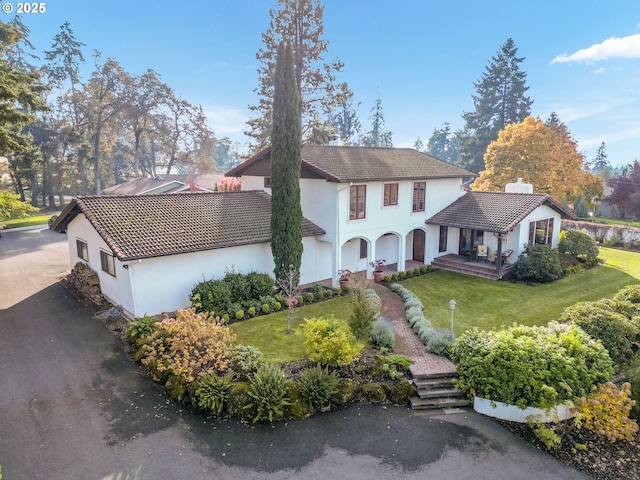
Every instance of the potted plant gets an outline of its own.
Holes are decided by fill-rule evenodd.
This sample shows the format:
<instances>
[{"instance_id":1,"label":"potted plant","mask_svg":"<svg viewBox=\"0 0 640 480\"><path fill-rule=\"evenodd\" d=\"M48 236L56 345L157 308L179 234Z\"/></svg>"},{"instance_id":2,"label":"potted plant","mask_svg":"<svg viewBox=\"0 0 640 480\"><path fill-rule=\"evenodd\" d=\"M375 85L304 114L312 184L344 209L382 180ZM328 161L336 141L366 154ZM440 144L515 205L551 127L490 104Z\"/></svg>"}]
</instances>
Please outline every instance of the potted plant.
<instances>
[{"instance_id":1,"label":"potted plant","mask_svg":"<svg viewBox=\"0 0 640 480\"><path fill-rule=\"evenodd\" d=\"M352 272L348 269L343 269L338 271L340 287L343 289L347 286L349 285Z\"/></svg>"},{"instance_id":2,"label":"potted plant","mask_svg":"<svg viewBox=\"0 0 640 480\"><path fill-rule=\"evenodd\" d=\"M370 264L373 270L374 280L377 282L381 281L383 277L384 265L386 260L382 259L379 259L374 261L370 262Z\"/></svg>"}]
</instances>

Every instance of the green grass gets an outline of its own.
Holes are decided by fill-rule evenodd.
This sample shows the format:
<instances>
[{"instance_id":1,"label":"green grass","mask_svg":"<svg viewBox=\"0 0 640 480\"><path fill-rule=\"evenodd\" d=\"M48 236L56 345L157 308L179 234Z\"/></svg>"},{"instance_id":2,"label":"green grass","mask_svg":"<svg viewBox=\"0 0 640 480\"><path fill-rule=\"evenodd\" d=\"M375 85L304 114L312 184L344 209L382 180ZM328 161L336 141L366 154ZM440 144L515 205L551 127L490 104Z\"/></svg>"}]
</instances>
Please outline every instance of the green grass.
<instances>
[{"instance_id":1,"label":"green grass","mask_svg":"<svg viewBox=\"0 0 640 480\"><path fill-rule=\"evenodd\" d=\"M450 312L448 303L452 298L457 302L454 316L454 332L458 334L475 326L484 330L500 328L515 323L527 325L543 325L557 318L566 307L581 301L591 301L611 296L626 285L638 283L640 276L640 253L604 248L600 248L600 257L606 260L605 264L589 270L570 275L554 283L532 286L507 282L498 282L450 272L441 271L402 282L403 286L415 293L423 302L425 314L436 328L450 328Z\"/></svg>"},{"instance_id":2,"label":"green grass","mask_svg":"<svg viewBox=\"0 0 640 480\"><path fill-rule=\"evenodd\" d=\"M580 301L591 301L613 296L620 289L628 285L638 283L640 279L640 253L606 248L600 248L600 256L606 263L595 268L574 274L554 283L535 286L488 280L451 272L439 271L403 281L402 285L416 294L423 302L425 314L436 328L450 328L449 300L455 299L454 330L457 335L475 326L485 330L499 328L516 323L528 325L543 325L552 320L556 320L565 308ZM283 363L299 360L305 356L302 326L305 318L327 316L332 313L341 318L348 317L349 295L294 309L293 335L286 335L287 312L283 311L232 324L231 329L237 334L237 342L258 347L263 353L267 362Z\"/></svg>"},{"instance_id":3,"label":"green grass","mask_svg":"<svg viewBox=\"0 0 640 480\"><path fill-rule=\"evenodd\" d=\"M627 226L636 228L640 228L640 222L636 221L632 221L623 219L617 219L601 217L590 217L588 218L579 218L580 221L590 222L598 224L615 225Z\"/></svg>"},{"instance_id":4,"label":"green grass","mask_svg":"<svg viewBox=\"0 0 640 480\"><path fill-rule=\"evenodd\" d=\"M237 343L255 346L263 353L266 361L270 363L285 363L299 360L305 356L303 328L305 318L328 316L333 313L340 318L347 318L350 296L346 295L338 298L326 300L306 306L295 309L291 335L286 333L288 311L282 311L268 315L260 316L229 325L231 329L237 336Z\"/></svg>"},{"instance_id":5,"label":"green grass","mask_svg":"<svg viewBox=\"0 0 640 480\"><path fill-rule=\"evenodd\" d=\"M27 217L20 217L8 219L0 221L3 226L8 229L13 228L17 228L31 226L42 225L46 225L51 217L51 214L43 214L36 212Z\"/></svg>"}]
</instances>

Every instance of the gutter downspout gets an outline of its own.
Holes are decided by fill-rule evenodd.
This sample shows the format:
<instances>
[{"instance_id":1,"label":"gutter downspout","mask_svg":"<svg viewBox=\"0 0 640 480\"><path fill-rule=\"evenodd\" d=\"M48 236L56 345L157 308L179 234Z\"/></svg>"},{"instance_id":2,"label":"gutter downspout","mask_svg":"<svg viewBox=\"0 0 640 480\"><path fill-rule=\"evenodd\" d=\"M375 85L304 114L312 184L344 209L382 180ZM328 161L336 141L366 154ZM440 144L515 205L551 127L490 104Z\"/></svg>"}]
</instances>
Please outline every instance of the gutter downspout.
<instances>
[{"instance_id":1,"label":"gutter downspout","mask_svg":"<svg viewBox=\"0 0 640 480\"><path fill-rule=\"evenodd\" d=\"M131 265L126 265L128 266L127 270L129 275L130 289L131 296L132 302L132 313L135 319L136 316L137 318L137 312L136 314L137 309L136 302L135 290L134 288L132 270ZM138 263L141 263L141 260L139 260Z\"/></svg>"}]
</instances>

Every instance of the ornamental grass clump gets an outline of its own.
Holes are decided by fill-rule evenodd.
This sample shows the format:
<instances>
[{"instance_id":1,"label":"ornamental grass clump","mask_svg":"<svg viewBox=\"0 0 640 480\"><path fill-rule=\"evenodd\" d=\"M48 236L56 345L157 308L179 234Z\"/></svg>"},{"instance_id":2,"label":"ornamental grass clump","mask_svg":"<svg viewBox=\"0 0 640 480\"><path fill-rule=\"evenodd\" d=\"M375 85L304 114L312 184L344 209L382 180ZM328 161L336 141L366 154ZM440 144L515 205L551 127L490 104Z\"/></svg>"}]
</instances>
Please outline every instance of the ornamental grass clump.
<instances>
[{"instance_id":1,"label":"ornamental grass clump","mask_svg":"<svg viewBox=\"0 0 640 480\"><path fill-rule=\"evenodd\" d=\"M267 420L271 422L283 415L283 409L290 404L286 390L287 378L284 372L279 366L268 364L260 367L252 379L247 393L252 402L246 407L255 410L256 414L253 420L254 423L261 420Z\"/></svg>"},{"instance_id":2,"label":"ornamental grass clump","mask_svg":"<svg viewBox=\"0 0 640 480\"><path fill-rule=\"evenodd\" d=\"M586 394L594 384L606 382L613 374L613 364L606 350L601 343L591 338L581 329L574 325L551 322L546 326L524 326L515 324L510 328L498 331L481 331L476 328L467 331L456 340L451 349L451 357L456 367L459 378L456 385L471 397L475 395L483 398L517 406L523 409L527 407L551 408L562 402L575 400Z\"/></svg>"},{"instance_id":3,"label":"ornamental grass clump","mask_svg":"<svg viewBox=\"0 0 640 480\"><path fill-rule=\"evenodd\" d=\"M223 376L219 376L215 373L210 373L201 378L197 383L195 393L199 408L205 411L220 415L222 413L228 401L229 395L229 390L235 377L232 371Z\"/></svg>"},{"instance_id":4,"label":"ornamental grass clump","mask_svg":"<svg viewBox=\"0 0 640 480\"><path fill-rule=\"evenodd\" d=\"M319 410L329 406L331 398L338 392L338 377L334 372L330 372L327 367L323 369L319 364L316 367L308 368L302 371L298 380L299 391L301 395L314 409Z\"/></svg>"}]
</instances>

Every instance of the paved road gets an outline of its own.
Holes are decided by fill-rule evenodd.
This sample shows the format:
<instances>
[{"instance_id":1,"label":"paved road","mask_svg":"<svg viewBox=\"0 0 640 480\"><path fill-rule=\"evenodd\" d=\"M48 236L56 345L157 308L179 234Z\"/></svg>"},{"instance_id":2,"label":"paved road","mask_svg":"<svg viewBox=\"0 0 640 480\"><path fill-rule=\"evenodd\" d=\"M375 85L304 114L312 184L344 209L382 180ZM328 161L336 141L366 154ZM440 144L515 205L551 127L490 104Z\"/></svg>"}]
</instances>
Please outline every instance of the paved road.
<instances>
[{"instance_id":1,"label":"paved road","mask_svg":"<svg viewBox=\"0 0 640 480\"><path fill-rule=\"evenodd\" d=\"M493 422L474 413L429 417L416 416L408 408L362 405L323 414L304 421L255 426L235 421L218 421L167 400L160 390L148 381L124 355L118 339L114 338L98 320L92 319L70 295L56 283L56 277L69 268L66 237L45 228L19 232L4 232L0 242L0 463L4 480L240 479L450 479L582 479L587 478L519 440Z\"/></svg>"}]
</instances>

